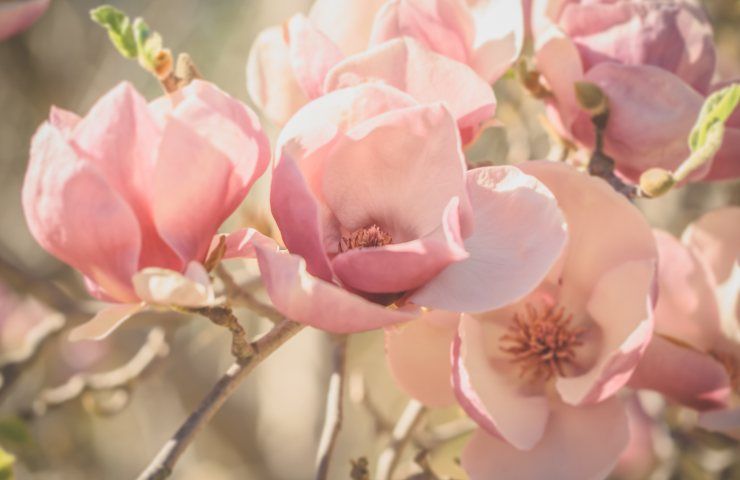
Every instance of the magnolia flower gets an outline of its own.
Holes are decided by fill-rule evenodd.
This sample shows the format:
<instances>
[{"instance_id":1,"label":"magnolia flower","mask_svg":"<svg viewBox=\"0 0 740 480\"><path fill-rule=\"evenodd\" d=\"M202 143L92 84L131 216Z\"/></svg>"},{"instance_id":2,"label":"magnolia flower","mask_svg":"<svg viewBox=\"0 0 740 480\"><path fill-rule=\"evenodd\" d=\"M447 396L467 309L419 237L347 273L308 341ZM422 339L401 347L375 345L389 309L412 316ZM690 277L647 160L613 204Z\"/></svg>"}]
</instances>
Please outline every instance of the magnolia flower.
<instances>
[{"instance_id":1,"label":"magnolia flower","mask_svg":"<svg viewBox=\"0 0 740 480\"><path fill-rule=\"evenodd\" d=\"M570 479L603 478L616 462L629 439L625 408L613 395L628 381L651 337L653 325L651 304L657 255L650 228L638 210L601 180L589 177L562 163L530 162L521 166L522 171L537 178L553 193L565 215L570 238L562 256L536 289L520 300L482 314L460 314L452 310L427 312L411 323L386 330L386 351L391 370L399 385L412 396L431 407L458 403L480 427L462 454L462 464L472 479L505 478L539 478Z\"/></svg>"},{"instance_id":2,"label":"magnolia flower","mask_svg":"<svg viewBox=\"0 0 740 480\"><path fill-rule=\"evenodd\" d=\"M30 160L23 189L23 206L31 233L47 251L83 273L90 293L101 300L116 303L102 310L92 321L76 330L72 337L103 337L129 316L144 308L144 304L196 306L214 301L208 275L203 266L214 236L221 223L236 209L269 162L269 145L254 114L244 105L208 83L197 80L174 95L148 104L130 85L124 82L102 97L84 118L54 107L47 122L40 126L32 141Z\"/></svg>"},{"instance_id":3,"label":"magnolia flower","mask_svg":"<svg viewBox=\"0 0 740 480\"><path fill-rule=\"evenodd\" d=\"M673 171L689 154L687 140L706 96L712 89L710 85L716 64L711 26L701 6L691 0L674 0L658 2L650 0L587 1L583 0L537 0L533 9L533 22L536 40L536 65L552 95L547 99L549 115L560 133L589 148L593 147L595 139L593 126L587 114L581 110L575 98L574 82L587 81L597 84L609 97L609 117L604 140L604 152L615 159L617 170L630 180L637 180L642 172L655 166ZM737 133L732 132L717 156L713 173L709 176L710 163L692 174L691 180L730 178L738 171L731 160L739 154Z\"/></svg>"},{"instance_id":4,"label":"magnolia flower","mask_svg":"<svg viewBox=\"0 0 740 480\"><path fill-rule=\"evenodd\" d=\"M501 75L519 55L524 34L520 2L487 1L478 3L476 17L462 0L390 0L375 13L381 3L350 1L340 8L348 17L340 22L326 23L318 13L325 13L325 1L318 0L307 17L300 14L293 16L281 30L277 28L268 29L259 36L250 53L248 64L248 87L251 97L270 119L281 125L306 102L332 91L366 82L382 82L403 90L422 103L445 101L458 120L465 145L473 139L483 123L493 117L496 102L490 84ZM339 25L346 26L357 21L357 28L351 42L332 32ZM367 31L368 23L373 17L372 34ZM508 19L503 23L493 20Z\"/></svg>"},{"instance_id":5,"label":"magnolia flower","mask_svg":"<svg viewBox=\"0 0 740 480\"><path fill-rule=\"evenodd\" d=\"M562 249L566 236L562 216L550 192L537 180L513 167L494 167L467 172L454 116L443 103L420 104L402 91L380 84L365 84L332 92L308 104L290 120L279 137L271 191L272 211L288 252L280 252L263 238L254 244L268 293L277 309L293 320L334 332L351 332L371 329L414 318L414 305L462 311L484 311L505 305L524 296L541 281Z\"/></svg>"},{"instance_id":6,"label":"magnolia flower","mask_svg":"<svg viewBox=\"0 0 740 480\"><path fill-rule=\"evenodd\" d=\"M50 0L8 0L0 3L0 41L4 40L25 30L38 20L38 19L46 10L50 4Z\"/></svg>"},{"instance_id":7,"label":"magnolia flower","mask_svg":"<svg viewBox=\"0 0 740 480\"><path fill-rule=\"evenodd\" d=\"M656 231L660 255L659 283L660 295L656 309L656 333L631 383L636 388L648 388L657 390L674 400L704 412L700 416L700 426L740 436L740 326L738 322L740 305L740 207L727 207L710 212L688 227L680 242L668 233Z\"/></svg>"}]
</instances>

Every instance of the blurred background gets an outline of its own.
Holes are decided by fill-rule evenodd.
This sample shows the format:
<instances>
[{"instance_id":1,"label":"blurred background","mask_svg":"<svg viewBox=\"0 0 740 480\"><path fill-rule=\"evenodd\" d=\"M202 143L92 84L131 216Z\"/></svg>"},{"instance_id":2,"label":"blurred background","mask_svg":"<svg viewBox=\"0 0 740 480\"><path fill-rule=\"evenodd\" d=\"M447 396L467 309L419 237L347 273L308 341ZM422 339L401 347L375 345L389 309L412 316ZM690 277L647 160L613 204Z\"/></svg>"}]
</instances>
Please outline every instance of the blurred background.
<instances>
[{"instance_id":1,"label":"blurred background","mask_svg":"<svg viewBox=\"0 0 740 480\"><path fill-rule=\"evenodd\" d=\"M68 344L61 333L43 345L40 356L16 379L13 371L3 370L6 385L0 388L0 446L16 455L17 479L134 479L231 363L228 334L203 319L169 315L140 316L103 343ZM49 10L29 31L0 43L0 273L7 285L0 284L0 366L19 355L19 348L44 329L60 329L61 321L29 296L31 292L69 314L67 324L75 325L87 316L64 302L65 297L87 299L79 277L40 249L27 231L20 204L20 190L31 136L53 105L84 114L98 97L124 79L131 82L150 99L161 94L159 85L150 75L114 51L103 30L89 20L88 11L100 3L88 0L52 0ZM256 370L192 445L173 474L173 479L313 479L313 464L322 422L330 358L330 340L315 330L305 330ZM299 0L129 0L109 2L132 16L143 16L175 53L189 52L205 77L246 102L245 65L250 44L261 29L279 23L294 12L307 10L311 2ZM387 442L389 431L408 401L392 384L383 357L382 334L374 333L352 337L349 353L349 385L344 426L333 461L332 478L349 479L350 462L367 457L371 466ZM541 124L539 103L529 97L514 79L502 79L495 87L499 98L498 117L505 127L493 129L468 153L475 162L512 163L548 155L549 139ZM738 445L705 434L697 444L694 433L663 430L648 435L663 440L642 470L622 470L619 478L740 478ZM740 184L692 185L658 200L639 203L654 225L679 234L690 221L717 205L740 204ZM84 392L47 409L48 388L64 385L75 373L104 372L120 366L142 351L154 358L142 373L111 391ZM740 0L708 0L704 2L715 25L721 78L740 77ZM454 448L455 435L449 435L453 445L436 442L430 457L447 476L463 478L447 451ZM233 227L252 221L263 202L256 194L231 221ZM420 429L432 437L432 425L453 423L457 411L433 414ZM238 312L252 335L270 326L242 311ZM245 265L234 272L244 281L255 275L253 266ZM162 327L165 339L148 334L154 324ZM407 456L429 445L419 439ZM272 136L277 132L265 122Z\"/></svg>"}]
</instances>

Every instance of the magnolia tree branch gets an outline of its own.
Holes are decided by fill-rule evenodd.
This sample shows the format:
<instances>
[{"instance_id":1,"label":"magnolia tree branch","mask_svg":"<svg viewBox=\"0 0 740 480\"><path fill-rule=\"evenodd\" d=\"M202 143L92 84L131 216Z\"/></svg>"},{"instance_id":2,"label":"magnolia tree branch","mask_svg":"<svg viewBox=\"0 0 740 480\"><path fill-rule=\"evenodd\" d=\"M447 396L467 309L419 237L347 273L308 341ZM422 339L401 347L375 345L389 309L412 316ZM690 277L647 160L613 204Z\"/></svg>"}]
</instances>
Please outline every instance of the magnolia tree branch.
<instances>
[{"instance_id":1,"label":"magnolia tree branch","mask_svg":"<svg viewBox=\"0 0 740 480\"><path fill-rule=\"evenodd\" d=\"M216 325L227 328L232 334L231 354L237 359L246 358L253 354L252 346L248 340L245 331L229 306L212 306L210 307L203 307L186 309L187 312L194 313L205 317L211 320Z\"/></svg>"},{"instance_id":2,"label":"magnolia tree branch","mask_svg":"<svg viewBox=\"0 0 740 480\"><path fill-rule=\"evenodd\" d=\"M419 402L415 400L411 400L407 405L404 411L398 421L393 431L388 445L379 457L377 464L376 471L375 480L390 480L405 447L411 439L414 431L425 411L425 407Z\"/></svg>"},{"instance_id":3,"label":"magnolia tree branch","mask_svg":"<svg viewBox=\"0 0 740 480\"><path fill-rule=\"evenodd\" d=\"M333 452L341 429L343 416L343 406L346 372L346 355L348 338L345 334L334 338L332 365L332 372L327 393L327 399L325 419L316 459L316 480L327 480Z\"/></svg>"},{"instance_id":4,"label":"magnolia tree branch","mask_svg":"<svg viewBox=\"0 0 740 480\"><path fill-rule=\"evenodd\" d=\"M271 306L263 303L254 297L249 286L239 285L228 271L223 265L219 265L215 268L215 272L222 282L227 296L232 305L246 307L254 313L275 323L281 321L283 317Z\"/></svg>"},{"instance_id":5,"label":"magnolia tree branch","mask_svg":"<svg viewBox=\"0 0 740 480\"><path fill-rule=\"evenodd\" d=\"M145 373L157 360L167 355L169 351L163 328L157 327L150 331L145 342L128 362L119 368L102 373L74 375L66 382L60 386L43 390L29 408L20 414L21 418L30 419L38 417L46 413L49 409L54 408L78 398L88 392L109 392L128 387Z\"/></svg>"},{"instance_id":6,"label":"magnolia tree branch","mask_svg":"<svg viewBox=\"0 0 740 480\"><path fill-rule=\"evenodd\" d=\"M285 319L276 325L266 334L250 344L254 353L246 357L237 360L218 381L207 395L155 457L142 473L138 476L138 480L161 480L170 476L179 458L199 433L234 392L238 385L263 361L282 345L298 333L304 326Z\"/></svg>"}]
</instances>

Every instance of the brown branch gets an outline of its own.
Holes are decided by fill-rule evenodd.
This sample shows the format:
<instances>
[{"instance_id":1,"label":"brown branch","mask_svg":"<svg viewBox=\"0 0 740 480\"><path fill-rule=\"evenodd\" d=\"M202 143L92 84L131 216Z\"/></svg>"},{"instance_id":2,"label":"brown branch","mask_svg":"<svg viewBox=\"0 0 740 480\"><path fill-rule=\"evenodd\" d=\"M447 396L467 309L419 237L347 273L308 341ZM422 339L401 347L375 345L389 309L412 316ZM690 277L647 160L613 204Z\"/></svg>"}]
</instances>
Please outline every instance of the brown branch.
<instances>
[{"instance_id":1,"label":"brown branch","mask_svg":"<svg viewBox=\"0 0 740 480\"><path fill-rule=\"evenodd\" d=\"M225 292L231 304L246 307L259 316L267 319L275 323L279 322L284 318L281 314L271 306L263 303L253 296L249 288L238 284L227 270L221 264L215 268L215 272L221 280L224 286Z\"/></svg>"},{"instance_id":2,"label":"brown branch","mask_svg":"<svg viewBox=\"0 0 740 480\"><path fill-rule=\"evenodd\" d=\"M235 315L230 306L216 306L183 309L187 312L194 313L206 317L215 324L229 329L232 335L231 353L235 358L239 359L248 357L253 354L252 346L249 342L246 336L246 332Z\"/></svg>"},{"instance_id":3,"label":"brown branch","mask_svg":"<svg viewBox=\"0 0 740 480\"><path fill-rule=\"evenodd\" d=\"M122 388L127 388L160 358L164 357L168 352L168 347L165 337L164 329L157 327L150 331L145 342L131 359L121 367L103 373L73 375L70 379L60 386L43 390L28 409L21 412L20 417L29 420L43 415L50 409L58 407L80 397L87 392L113 391Z\"/></svg>"},{"instance_id":4,"label":"brown branch","mask_svg":"<svg viewBox=\"0 0 740 480\"><path fill-rule=\"evenodd\" d=\"M410 400L398 421L393 431L388 445L378 458L375 480L390 480L399 460L403 450L411 438L415 429L422 417L425 411L425 407L419 402L415 400Z\"/></svg>"},{"instance_id":5,"label":"brown branch","mask_svg":"<svg viewBox=\"0 0 740 480\"><path fill-rule=\"evenodd\" d=\"M152 461L139 476L137 480L160 480L169 477L177 461L197 435L205 426L233 393L238 385L245 379L254 368L267 358L279 347L299 332L304 326L284 319L258 340L252 343L253 354L245 358L237 360L218 381L196 409L186 420L159 452Z\"/></svg>"},{"instance_id":6,"label":"brown branch","mask_svg":"<svg viewBox=\"0 0 740 480\"><path fill-rule=\"evenodd\" d=\"M595 147L588 165L588 171L590 175L599 177L603 179L616 191L631 200L640 195L639 187L626 183L614 173L614 168L615 164L614 160L603 152L603 138L608 116L596 116L591 119L594 125L596 138Z\"/></svg>"},{"instance_id":7,"label":"brown branch","mask_svg":"<svg viewBox=\"0 0 740 480\"><path fill-rule=\"evenodd\" d=\"M348 339L346 335L341 335L333 338L334 342L332 365L332 372L327 393L327 401L325 419L316 459L316 480L327 480L334 448L341 430L343 415L343 404L345 383L347 343Z\"/></svg>"}]
</instances>

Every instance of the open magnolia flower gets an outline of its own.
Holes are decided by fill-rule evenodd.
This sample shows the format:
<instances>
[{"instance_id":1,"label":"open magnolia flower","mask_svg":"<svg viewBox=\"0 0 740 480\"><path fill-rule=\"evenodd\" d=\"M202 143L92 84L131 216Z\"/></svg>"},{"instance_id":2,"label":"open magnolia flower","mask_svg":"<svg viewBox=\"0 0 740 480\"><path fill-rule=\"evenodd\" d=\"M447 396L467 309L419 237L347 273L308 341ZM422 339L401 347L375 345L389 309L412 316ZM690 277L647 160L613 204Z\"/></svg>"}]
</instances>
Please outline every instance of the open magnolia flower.
<instances>
[{"instance_id":1,"label":"open magnolia flower","mask_svg":"<svg viewBox=\"0 0 740 480\"><path fill-rule=\"evenodd\" d=\"M710 84L715 68L715 54L710 23L698 2L683 0L657 1L647 0L535 0L532 19L536 40L536 65L552 95L547 98L549 115L561 134L591 148L595 140L594 129L589 117L577 104L574 89L574 82L585 81L597 84L609 97L609 117L604 139L604 152L615 160L617 170L628 179L636 181L645 170L655 166L672 171L690 154L687 139L706 97L713 89ZM739 132L728 129L727 138L714 160L692 174L691 180L734 178L740 173L734 160L740 151Z\"/></svg>"},{"instance_id":2,"label":"open magnolia flower","mask_svg":"<svg viewBox=\"0 0 740 480\"><path fill-rule=\"evenodd\" d=\"M473 479L488 479L502 474L505 478L539 478L572 479L603 478L616 462L629 439L626 414L620 401L612 397L629 379L651 337L653 328L652 305L657 254L650 228L638 210L601 180L588 177L566 165L547 162L530 162L521 166L523 172L538 179L553 193L565 215L569 230L568 244L562 256L539 286L523 299L479 315L474 315L431 310L409 324L386 330L386 351L392 372L403 390L427 405L442 406L458 402L480 428L462 454L462 465Z\"/></svg>"},{"instance_id":3,"label":"open magnolia flower","mask_svg":"<svg viewBox=\"0 0 740 480\"><path fill-rule=\"evenodd\" d=\"M631 382L634 387L655 389L674 400L704 412L700 416L700 425L713 430L722 431L740 438L740 328L738 311L740 303L740 208L730 207L709 212L686 229L682 243L669 234L661 231L655 233L660 252L659 299L656 309L656 334Z\"/></svg>"},{"instance_id":4,"label":"open magnolia flower","mask_svg":"<svg viewBox=\"0 0 740 480\"><path fill-rule=\"evenodd\" d=\"M29 28L47 9L51 0L10 0L8 1L0 2L0 41L4 40Z\"/></svg>"},{"instance_id":5,"label":"open magnolia flower","mask_svg":"<svg viewBox=\"0 0 740 480\"><path fill-rule=\"evenodd\" d=\"M269 294L277 309L293 320L334 332L362 331L408 320L414 317L413 305L477 313L499 307L523 297L539 284L564 247L566 235L562 214L545 185L514 167L493 167L467 172L455 118L443 103L420 104L404 92L381 84L364 84L332 92L308 104L286 125L279 140L273 175L271 198L272 211L288 252L281 252L264 241L256 242L259 265Z\"/></svg>"},{"instance_id":6,"label":"open magnolia flower","mask_svg":"<svg viewBox=\"0 0 740 480\"><path fill-rule=\"evenodd\" d=\"M464 143L471 141L483 123L493 117L496 100L489 85L503 74L520 53L523 35L523 22L520 2L484 1L476 3L475 16L463 0L390 0L378 10L382 3L354 0L341 7L350 19L331 23L325 20L331 2L318 0L307 17L299 13L287 21L283 29L274 27L261 33L251 51L248 66L248 87L251 97L272 121L282 125L306 102L334 90L367 82L383 82L405 91L422 103L444 101L459 121ZM493 23L493 18L506 19L503 23ZM348 24L357 29L345 31ZM368 30L374 17L372 33Z\"/></svg>"},{"instance_id":7,"label":"open magnolia flower","mask_svg":"<svg viewBox=\"0 0 740 480\"><path fill-rule=\"evenodd\" d=\"M254 181L264 172L269 161L269 145L254 114L247 107L209 83L196 80L182 90L149 104L128 84L124 82L102 97L84 118L54 107L48 121L41 125L33 138L29 165L23 189L23 205L30 230L39 243L52 254L81 272L92 295L102 300L116 303L73 332L73 338L101 338L146 304L161 305L198 306L214 302L208 274L203 266L214 236L221 224L239 206Z\"/></svg>"}]
</instances>

